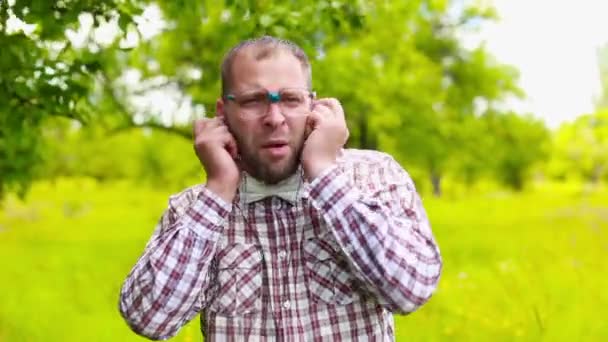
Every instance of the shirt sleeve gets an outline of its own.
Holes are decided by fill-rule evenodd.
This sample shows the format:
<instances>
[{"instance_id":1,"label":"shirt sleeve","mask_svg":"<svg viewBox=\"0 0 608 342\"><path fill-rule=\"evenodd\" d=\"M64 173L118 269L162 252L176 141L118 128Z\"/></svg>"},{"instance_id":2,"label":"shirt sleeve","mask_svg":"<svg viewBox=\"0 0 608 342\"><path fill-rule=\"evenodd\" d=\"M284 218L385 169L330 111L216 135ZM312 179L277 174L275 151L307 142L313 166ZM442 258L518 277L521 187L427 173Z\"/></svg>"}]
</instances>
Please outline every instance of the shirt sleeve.
<instances>
[{"instance_id":1,"label":"shirt sleeve","mask_svg":"<svg viewBox=\"0 0 608 342\"><path fill-rule=\"evenodd\" d=\"M439 249L433 236L427 216L410 177L392 157L388 156L379 166L377 172L366 181L373 183L369 188L374 190L364 192L354 184L352 179L338 165L326 170L311 183L310 193L313 205L321 212L333 235L344 253L353 273L380 302L393 312L404 313L413 312L428 300L436 289L442 268L442 262Z\"/></svg>"},{"instance_id":2,"label":"shirt sleeve","mask_svg":"<svg viewBox=\"0 0 608 342\"><path fill-rule=\"evenodd\" d=\"M128 275L121 289L119 307L122 316L133 331L140 335L157 340L167 339L173 336L206 305L205 291L209 285L209 268L215 252L217 242L223 230L223 225L232 206L204 187L191 204L183 204L184 199L179 197L170 199L168 208L163 215L143 253Z\"/></svg>"}]
</instances>

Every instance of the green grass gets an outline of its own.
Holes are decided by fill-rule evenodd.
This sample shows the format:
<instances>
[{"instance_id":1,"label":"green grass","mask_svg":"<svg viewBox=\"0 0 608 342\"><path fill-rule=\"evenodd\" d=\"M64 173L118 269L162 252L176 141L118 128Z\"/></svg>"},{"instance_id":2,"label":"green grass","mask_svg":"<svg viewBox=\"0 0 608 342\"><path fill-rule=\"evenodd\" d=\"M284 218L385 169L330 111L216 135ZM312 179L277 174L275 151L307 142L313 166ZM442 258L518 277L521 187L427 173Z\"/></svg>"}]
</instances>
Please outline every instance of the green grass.
<instances>
[{"instance_id":1,"label":"green grass","mask_svg":"<svg viewBox=\"0 0 608 342\"><path fill-rule=\"evenodd\" d=\"M396 317L397 341L489 341L593 341L608 340L608 262L608 192L588 193L553 187L523 194L497 193L457 200L426 198L425 202L444 260L444 271L438 291L428 304L412 315ZM117 310L118 293L121 283L139 255L167 201L170 191L153 190L124 183L100 184L85 180L63 180L55 184L37 183L25 204L9 197L0 213L0 341L142 341L123 322ZM200 341L199 323L195 318L173 341Z\"/></svg>"}]
</instances>

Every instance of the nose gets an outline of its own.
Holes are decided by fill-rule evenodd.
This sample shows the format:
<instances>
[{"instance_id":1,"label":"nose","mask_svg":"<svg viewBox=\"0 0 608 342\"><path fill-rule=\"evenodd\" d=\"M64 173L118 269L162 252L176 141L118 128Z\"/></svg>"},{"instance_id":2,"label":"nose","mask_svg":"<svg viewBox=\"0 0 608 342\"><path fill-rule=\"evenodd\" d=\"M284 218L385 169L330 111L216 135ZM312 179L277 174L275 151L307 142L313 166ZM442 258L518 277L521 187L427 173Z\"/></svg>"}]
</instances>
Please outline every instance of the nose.
<instances>
[{"instance_id":1,"label":"nose","mask_svg":"<svg viewBox=\"0 0 608 342\"><path fill-rule=\"evenodd\" d=\"M285 123L285 117L281 111L281 109L279 105L279 103L270 103L269 106L268 111L264 117L264 124L271 127L277 127Z\"/></svg>"}]
</instances>

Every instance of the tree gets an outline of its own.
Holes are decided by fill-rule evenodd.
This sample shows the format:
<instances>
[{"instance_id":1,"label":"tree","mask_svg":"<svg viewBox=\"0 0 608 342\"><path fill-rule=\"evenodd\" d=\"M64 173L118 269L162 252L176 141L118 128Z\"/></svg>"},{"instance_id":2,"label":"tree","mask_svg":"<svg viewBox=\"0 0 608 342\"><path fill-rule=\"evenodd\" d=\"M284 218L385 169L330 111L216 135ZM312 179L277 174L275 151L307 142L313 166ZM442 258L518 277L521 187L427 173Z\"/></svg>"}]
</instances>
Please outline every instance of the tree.
<instances>
[{"instance_id":1,"label":"tree","mask_svg":"<svg viewBox=\"0 0 608 342\"><path fill-rule=\"evenodd\" d=\"M498 180L507 186L515 190L522 190L534 165L544 160L548 156L549 132L543 122L530 116L521 116L513 113L488 112L483 118L487 125L487 134L491 134L492 142L487 152L492 160L491 164Z\"/></svg>"},{"instance_id":2,"label":"tree","mask_svg":"<svg viewBox=\"0 0 608 342\"><path fill-rule=\"evenodd\" d=\"M165 117L154 108L137 106L136 100L159 91L172 90L179 107L188 107L182 112L211 111L219 90L219 75L218 62L228 47L243 39L267 33L292 39L303 45L311 55L350 34L351 29L362 25L362 5L328 1L316 1L309 4L238 1L217 2L213 1L162 1L149 5L144 1L51 1L18 1L11 5L4 1L0 2L1 45L10 47L0 60L0 87L4 95L0 101L0 194L15 190L23 194L36 174L36 165L40 165L43 153L42 130L48 118L62 116L86 124L91 123L111 133L137 127L148 127L167 131L189 138L188 118ZM137 22L145 6L160 9L165 18L159 23L168 27L152 40L146 40ZM76 47L67 35L77 31L85 34L84 43ZM102 27L119 27L118 34L108 34L100 41L97 30ZM137 87L125 80L132 74L137 75ZM83 29L88 17L94 22L90 28ZM12 28L10 23L20 21L21 27ZM126 38L136 42L129 46Z\"/></svg>"},{"instance_id":3,"label":"tree","mask_svg":"<svg viewBox=\"0 0 608 342\"><path fill-rule=\"evenodd\" d=\"M319 0L309 2L227 1L102 1L94 3L82 0L68 2L23 1L11 6L2 3L3 40L11 43L10 55L0 61L2 90L7 95L0 103L0 193L18 188L23 192L36 174L44 150L43 137L58 135L49 131L48 118L65 117L110 135L141 127L168 132L189 139L191 117L211 114L220 91L219 63L227 49L243 39L268 34L290 39L301 45L312 58L315 88L321 96L334 96L340 98L346 110L351 133L350 146L386 150L393 153L399 161L430 176L436 193L441 193L441 177L447 173L462 172L462 178L472 183L486 164L474 143L484 126L478 119L484 111L494 110L504 97L519 93L515 83L518 75L510 68L496 63L483 48L466 49L459 39L460 33L494 17L491 9L445 0L416 0L404 2L364 1L355 2ZM8 29L10 18L17 18L35 27L32 32ZM173 105L167 110L151 104L150 99L162 97ZM144 23L153 16L156 36L147 32ZM158 165L158 160L149 158L145 162ZM103 27L106 36L97 34Z\"/></svg>"},{"instance_id":4,"label":"tree","mask_svg":"<svg viewBox=\"0 0 608 342\"><path fill-rule=\"evenodd\" d=\"M328 50L325 57L316 66L323 92L337 95L346 107L352 134L351 146L380 148L391 151L404 163L423 170L430 177L434 193L441 195L441 177L451 170L466 170L469 183L479 173L472 168L483 168L485 164L477 159L479 148L470 143L479 139L481 132L473 130L483 126L476 123L479 102L484 103L487 111L508 96L520 96L521 92L516 85L517 75L513 69L495 62L483 47L470 50L465 48L459 40L459 33L475 23L493 18L492 9L467 8L455 9L459 4L444 1L410 1L384 3L373 8L367 17L365 29L373 34L362 35ZM386 23L401 23L395 26Z\"/></svg>"},{"instance_id":5,"label":"tree","mask_svg":"<svg viewBox=\"0 0 608 342\"><path fill-rule=\"evenodd\" d=\"M602 179L608 179L608 109L602 109L593 114L582 115L573 122L563 124L556 133L553 140L552 155L549 165L549 171L552 176L559 179L575 178L597 184Z\"/></svg>"},{"instance_id":6,"label":"tree","mask_svg":"<svg viewBox=\"0 0 608 342\"><path fill-rule=\"evenodd\" d=\"M134 1L117 1L109 0L93 2L82 0L52 2L39 0L9 2L0 0L0 45L3 51L0 55L0 138L0 198L8 191L15 191L23 196L29 184L35 176L41 163L44 146L41 138L43 126L48 119L54 117L63 117L85 121L89 118L94 110L88 97L92 91L94 73L99 67L96 54L81 55L73 53L73 47L65 34L66 30L78 27L78 18L83 13L91 13L97 27L112 18L119 18L124 25L140 10Z\"/></svg>"}]
</instances>

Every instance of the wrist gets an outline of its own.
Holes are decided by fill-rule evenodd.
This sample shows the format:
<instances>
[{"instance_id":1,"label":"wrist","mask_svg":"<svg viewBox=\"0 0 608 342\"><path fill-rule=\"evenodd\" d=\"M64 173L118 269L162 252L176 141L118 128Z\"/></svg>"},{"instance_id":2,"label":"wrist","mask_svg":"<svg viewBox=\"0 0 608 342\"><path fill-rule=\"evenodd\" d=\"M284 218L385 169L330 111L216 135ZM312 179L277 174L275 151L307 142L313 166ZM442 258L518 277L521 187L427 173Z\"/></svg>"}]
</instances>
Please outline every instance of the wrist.
<instances>
[{"instance_id":1,"label":"wrist","mask_svg":"<svg viewBox=\"0 0 608 342\"><path fill-rule=\"evenodd\" d=\"M304 163L303 165L304 175L308 182L312 182L315 179L326 170L330 168L335 165L335 160L323 160L321 161L316 161L309 163Z\"/></svg>"},{"instance_id":2,"label":"wrist","mask_svg":"<svg viewBox=\"0 0 608 342\"><path fill-rule=\"evenodd\" d=\"M232 202L236 194L237 186L230 185L226 182L215 180L208 180L205 187L230 204Z\"/></svg>"}]
</instances>

